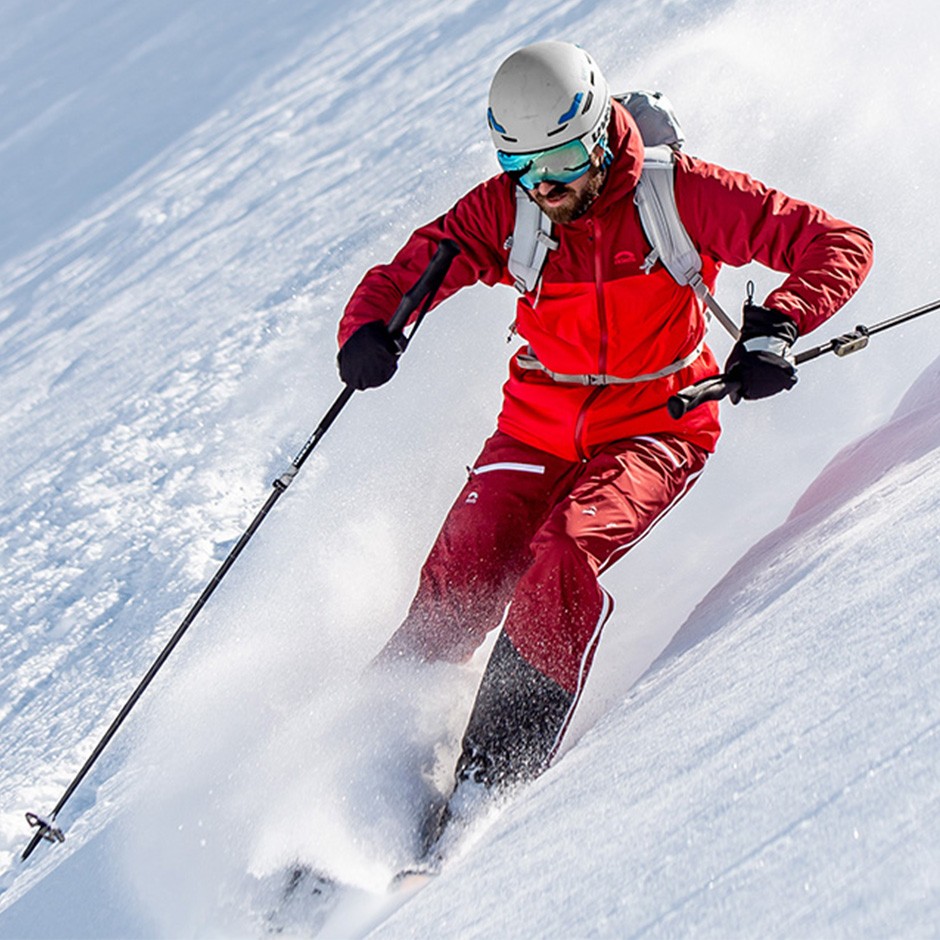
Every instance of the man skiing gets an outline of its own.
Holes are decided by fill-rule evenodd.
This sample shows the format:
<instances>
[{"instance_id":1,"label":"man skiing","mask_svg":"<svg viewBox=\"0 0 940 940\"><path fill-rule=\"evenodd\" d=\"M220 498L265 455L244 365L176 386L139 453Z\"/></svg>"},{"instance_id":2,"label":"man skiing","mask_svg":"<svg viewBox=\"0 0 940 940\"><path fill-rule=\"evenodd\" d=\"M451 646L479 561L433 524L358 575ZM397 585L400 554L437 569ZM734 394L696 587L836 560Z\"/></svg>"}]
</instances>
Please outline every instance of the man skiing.
<instances>
[{"instance_id":1,"label":"man skiing","mask_svg":"<svg viewBox=\"0 0 940 940\"><path fill-rule=\"evenodd\" d=\"M489 794L538 775L555 755L587 677L612 601L597 580L600 573L625 554L696 481L719 437L718 404L710 402L674 420L664 406L673 393L720 370L704 339L707 315L694 288L681 285L658 263L641 226L634 197L643 168L644 146L635 121L612 96L600 69L579 46L543 41L517 51L500 66L490 88L488 122L502 172L473 188L445 214L415 231L390 263L371 268L350 298L339 327L341 379L358 390L382 385L396 370L397 352L386 326L402 295L421 273L443 238L453 239L462 248L439 290L438 301L475 282L515 284L508 266L517 208L517 185L552 221L552 240L539 281L518 298L515 328L525 343L512 358L496 432L486 441L428 556L408 616L384 649L379 660L464 661L501 624L463 739L452 803L478 784ZM787 276L761 305L745 304L742 331L725 367L745 399L759 399L793 387L797 374L786 353L793 342L831 316L856 291L871 265L872 242L864 231L738 173L677 152L674 163L675 205L701 259L704 283L711 290L720 267L756 261Z\"/></svg>"}]
</instances>

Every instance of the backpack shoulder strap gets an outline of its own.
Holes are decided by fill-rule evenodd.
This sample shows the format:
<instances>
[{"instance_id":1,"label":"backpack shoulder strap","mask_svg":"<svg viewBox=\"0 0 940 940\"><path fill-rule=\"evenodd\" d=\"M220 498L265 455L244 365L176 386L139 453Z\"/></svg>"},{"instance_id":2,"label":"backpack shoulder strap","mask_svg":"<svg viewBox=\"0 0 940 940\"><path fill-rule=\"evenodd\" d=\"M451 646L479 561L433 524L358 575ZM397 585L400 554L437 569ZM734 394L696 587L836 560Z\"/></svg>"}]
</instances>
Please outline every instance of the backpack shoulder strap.
<instances>
[{"instance_id":1,"label":"backpack shoulder strap","mask_svg":"<svg viewBox=\"0 0 940 940\"><path fill-rule=\"evenodd\" d=\"M679 216L675 200L674 181L674 153L668 145L646 148L642 171L634 196L643 229L654 249L643 265L649 270L658 259L678 283L689 286L701 269L701 258L694 246Z\"/></svg>"},{"instance_id":2,"label":"backpack shoulder strap","mask_svg":"<svg viewBox=\"0 0 940 940\"><path fill-rule=\"evenodd\" d=\"M559 241L551 236L552 222L528 195L522 187L517 185L515 190L516 208L514 231L507 243L510 249L508 268L513 277L516 289L522 294L536 290L548 252L558 247Z\"/></svg>"},{"instance_id":3,"label":"backpack shoulder strap","mask_svg":"<svg viewBox=\"0 0 940 940\"><path fill-rule=\"evenodd\" d=\"M648 272L658 259L677 283L690 286L729 333L737 340L739 329L707 288L701 275L701 257L691 240L679 215L675 199L674 180L674 152L668 144L646 148L641 176L636 189L635 200L643 229L653 248L643 266Z\"/></svg>"}]
</instances>

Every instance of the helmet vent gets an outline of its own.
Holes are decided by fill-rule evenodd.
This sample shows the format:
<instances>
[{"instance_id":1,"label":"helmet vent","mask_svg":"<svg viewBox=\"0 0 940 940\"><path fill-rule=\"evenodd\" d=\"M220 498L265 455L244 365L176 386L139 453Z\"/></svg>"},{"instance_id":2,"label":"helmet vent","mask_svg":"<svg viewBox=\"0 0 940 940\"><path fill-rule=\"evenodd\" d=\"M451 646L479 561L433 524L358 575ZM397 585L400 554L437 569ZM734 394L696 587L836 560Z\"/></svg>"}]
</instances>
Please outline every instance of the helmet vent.
<instances>
[{"instance_id":1,"label":"helmet vent","mask_svg":"<svg viewBox=\"0 0 940 940\"><path fill-rule=\"evenodd\" d=\"M568 110L558 118L558 124L560 125L567 124L577 113L581 102L584 96L582 92L577 92L574 96Z\"/></svg>"},{"instance_id":2,"label":"helmet vent","mask_svg":"<svg viewBox=\"0 0 940 940\"><path fill-rule=\"evenodd\" d=\"M589 90L585 102L582 113L586 114L590 109L593 102L594 93L593 90Z\"/></svg>"}]
</instances>

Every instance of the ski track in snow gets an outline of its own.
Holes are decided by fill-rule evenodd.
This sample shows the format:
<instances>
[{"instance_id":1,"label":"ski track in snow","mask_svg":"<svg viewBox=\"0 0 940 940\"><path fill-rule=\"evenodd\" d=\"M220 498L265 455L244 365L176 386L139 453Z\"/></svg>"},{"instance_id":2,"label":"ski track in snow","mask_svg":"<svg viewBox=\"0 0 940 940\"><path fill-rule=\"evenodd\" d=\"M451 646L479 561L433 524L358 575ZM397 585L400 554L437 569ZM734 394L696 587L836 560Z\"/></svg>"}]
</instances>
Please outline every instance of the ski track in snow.
<instances>
[{"instance_id":1,"label":"ski track in snow","mask_svg":"<svg viewBox=\"0 0 940 940\"><path fill-rule=\"evenodd\" d=\"M910 138L911 114L930 114L936 83L934 11L920 0L907 18L849 4L675 3L411 2L399 10L365 0L334 9L323 3L140 2L64 0L53 8L14 2L1 8L0 218L0 665L0 936L206 936L249 932L257 884L296 858L319 858L367 889L379 885L413 850L413 822L453 747L472 693L474 670L450 670L371 689L355 679L405 610L420 562L498 407L512 294L469 290L429 319L394 384L356 398L61 818L70 838L20 866L27 809L47 813L339 389L333 365L335 324L344 299L368 265L387 259L407 233L495 169L479 113L492 70L511 49L535 39L568 35L594 52L616 87L661 86L679 107L693 151L755 174L872 228L879 254L862 300L813 341L931 300L935 126L927 121L899 176L896 145ZM926 321L877 337L863 355L808 364L791 396L726 412L726 441L693 496L608 577L619 604L563 761L498 818L481 839L376 935L635 936L935 936L940 895L938 765L935 447L936 324ZM769 289L775 274L728 271L720 286L733 303L748 276ZM642 684L627 690L690 615ZM914 375L926 371L888 420ZM693 569L677 576L676 550Z\"/></svg>"}]
</instances>

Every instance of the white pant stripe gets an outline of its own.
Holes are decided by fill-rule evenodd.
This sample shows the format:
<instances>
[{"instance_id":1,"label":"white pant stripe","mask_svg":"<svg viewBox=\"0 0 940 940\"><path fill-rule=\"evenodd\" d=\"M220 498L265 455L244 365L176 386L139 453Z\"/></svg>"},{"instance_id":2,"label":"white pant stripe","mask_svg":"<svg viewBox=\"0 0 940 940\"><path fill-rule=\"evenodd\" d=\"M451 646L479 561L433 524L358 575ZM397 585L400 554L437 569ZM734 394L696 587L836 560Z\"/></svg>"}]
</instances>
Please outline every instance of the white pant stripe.
<instances>
[{"instance_id":1,"label":"white pant stripe","mask_svg":"<svg viewBox=\"0 0 940 940\"><path fill-rule=\"evenodd\" d=\"M530 473L535 474L544 474L546 469L544 465L539 465L526 463L508 462L499 462L491 464L485 465L475 468L471 471L474 475L501 470Z\"/></svg>"}]
</instances>

